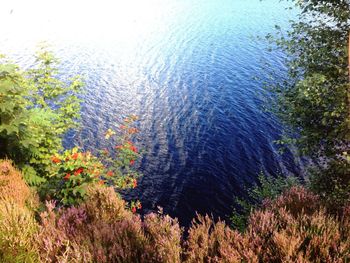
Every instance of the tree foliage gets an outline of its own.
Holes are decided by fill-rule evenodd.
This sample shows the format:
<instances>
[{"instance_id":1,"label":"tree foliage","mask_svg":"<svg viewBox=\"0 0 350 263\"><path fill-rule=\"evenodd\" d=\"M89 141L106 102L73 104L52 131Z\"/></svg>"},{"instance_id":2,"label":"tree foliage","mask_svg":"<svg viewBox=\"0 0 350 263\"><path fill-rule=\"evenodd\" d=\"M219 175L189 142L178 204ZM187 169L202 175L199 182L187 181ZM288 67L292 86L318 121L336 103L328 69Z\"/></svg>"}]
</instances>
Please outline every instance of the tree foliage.
<instances>
[{"instance_id":1,"label":"tree foliage","mask_svg":"<svg viewBox=\"0 0 350 263\"><path fill-rule=\"evenodd\" d=\"M66 83L60 80L57 68L57 61L49 51L43 49L38 52L36 59L36 66L31 69L23 71L18 66L3 58L0 62L0 146L1 150L0 154L1 158L7 157L11 159L24 171L24 175L27 181L31 185L37 185L45 181L48 174L52 156L62 149L62 139L65 133L70 129L77 127L80 109L80 101L77 95L81 90L82 83L77 76Z\"/></svg>"},{"instance_id":2,"label":"tree foliage","mask_svg":"<svg viewBox=\"0 0 350 263\"><path fill-rule=\"evenodd\" d=\"M274 111L289 125L293 128L293 135L282 141L296 143L302 153L318 157L323 156L333 156L337 153L347 150L350 137L349 98L348 47L348 37L350 29L350 4L348 0L327 1L323 0L310 0L306 1L294 1L296 5L301 11L296 22L292 21L291 28L285 36L281 31L277 37L267 36L288 55L289 80L275 84L273 90L279 99L273 104ZM298 135L294 136L296 131Z\"/></svg>"},{"instance_id":3,"label":"tree foliage","mask_svg":"<svg viewBox=\"0 0 350 263\"><path fill-rule=\"evenodd\" d=\"M291 143L297 146L301 154L311 157L316 161L318 167L313 167L310 179L312 188L330 203L331 207L350 200L350 158L348 158L350 143L350 93L348 51L350 28L350 2L346 0L293 0L300 13L296 21L291 21L291 29L285 34L281 30L275 35L267 35L268 39L287 54L287 65L289 75L287 79L273 84L271 89L273 94L272 109L287 126L286 136L279 142L282 144Z\"/></svg>"}]
</instances>

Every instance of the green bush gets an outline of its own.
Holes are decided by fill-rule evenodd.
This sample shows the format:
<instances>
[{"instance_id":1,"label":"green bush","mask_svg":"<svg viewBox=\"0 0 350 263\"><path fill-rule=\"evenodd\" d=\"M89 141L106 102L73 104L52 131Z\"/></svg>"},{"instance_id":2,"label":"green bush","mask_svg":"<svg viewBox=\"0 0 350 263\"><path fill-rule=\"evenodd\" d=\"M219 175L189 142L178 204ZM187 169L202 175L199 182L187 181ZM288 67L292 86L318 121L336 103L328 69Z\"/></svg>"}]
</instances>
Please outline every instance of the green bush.
<instances>
[{"instance_id":1,"label":"green bush","mask_svg":"<svg viewBox=\"0 0 350 263\"><path fill-rule=\"evenodd\" d=\"M36 56L36 64L33 68L23 71L17 66L2 58L0 62L0 157L6 157L12 159L17 167L21 169L27 183L32 186L37 186L42 197L54 198L65 205L77 204L83 200L88 185L97 182L108 184L120 189L137 186L137 179L139 175L133 167L136 160L139 156L138 150L131 140L131 136L139 131L131 125L138 119L135 115L125 118L124 124L120 126L121 135L117 137L115 131L108 129L105 136L106 139L115 139L114 151L102 150L99 155L94 155L89 152L82 152L75 148L63 152L62 139L66 132L77 127L80 111L80 101L77 96L82 90L82 84L78 77L73 78L67 83L60 80L57 68L58 62L51 52L41 49ZM142 207L139 202L132 202L131 207L134 212Z\"/></svg>"},{"instance_id":2,"label":"green bush","mask_svg":"<svg viewBox=\"0 0 350 263\"><path fill-rule=\"evenodd\" d=\"M65 205L72 205L80 203L84 199L88 185L99 182L103 184L104 182L100 177L104 172L104 167L97 157L93 156L90 152L80 152L77 147L70 150L66 150L62 155L58 154L52 158L53 164L51 172L52 176L46 185L48 185L46 193L47 194L52 196L61 203Z\"/></svg>"},{"instance_id":3,"label":"green bush","mask_svg":"<svg viewBox=\"0 0 350 263\"><path fill-rule=\"evenodd\" d=\"M310 173L310 187L314 192L318 193L323 200L327 206L328 210L337 213L341 212L340 209L343 205L350 202L350 162L348 154L342 156L345 158L337 158L329 161L326 167L316 169L312 169Z\"/></svg>"},{"instance_id":4,"label":"green bush","mask_svg":"<svg viewBox=\"0 0 350 263\"><path fill-rule=\"evenodd\" d=\"M140 155L137 148L131 141L132 135L139 131L131 126L137 117L134 116L126 118L125 123L122 127L120 135L109 128L104 137L110 140L115 139L116 141L112 150L103 149L97 157L90 152L83 152L76 147L65 151L61 154L57 154L51 158L52 164L50 170L50 177L42 189L45 194L54 198L64 205L75 205L81 203L84 199L88 187L97 183L112 186L117 190L137 187L137 179L139 175L134 166L135 161ZM139 201L134 201L130 204L133 212L142 207Z\"/></svg>"},{"instance_id":5,"label":"green bush","mask_svg":"<svg viewBox=\"0 0 350 263\"><path fill-rule=\"evenodd\" d=\"M6 157L13 160L17 166L23 170L26 181L31 185L39 185L46 181L51 163L51 157L62 149L62 140L63 136L69 129L76 128L80 110L80 101L76 95L81 91L82 83L78 77L72 78L68 84L62 81L58 78L57 61L49 51L43 49L38 52L36 59L36 64L34 68L27 70L22 70L17 66L2 58L0 62L0 144L1 151L0 156L2 158Z\"/></svg>"}]
</instances>

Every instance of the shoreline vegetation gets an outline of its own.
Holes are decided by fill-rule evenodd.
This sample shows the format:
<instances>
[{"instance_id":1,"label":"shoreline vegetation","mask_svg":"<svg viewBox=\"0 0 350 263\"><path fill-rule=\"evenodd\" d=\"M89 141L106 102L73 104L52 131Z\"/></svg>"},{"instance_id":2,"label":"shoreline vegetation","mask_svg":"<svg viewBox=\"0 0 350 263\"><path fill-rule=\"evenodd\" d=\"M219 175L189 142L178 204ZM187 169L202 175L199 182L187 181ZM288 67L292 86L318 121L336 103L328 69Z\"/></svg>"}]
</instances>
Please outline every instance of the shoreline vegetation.
<instances>
[{"instance_id":1,"label":"shoreline vegetation","mask_svg":"<svg viewBox=\"0 0 350 263\"><path fill-rule=\"evenodd\" d=\"M161 210L157 213L151 213L142 218L125 207L125 203L111 187L95 184L88 187L86 199L77 206L57 207L57 203L52 200L45 202L45 207L41 207L37 193L27 186L18 170L14 168L10 160L1 160L0 165L0 255L3 262L210 262L345 262L349 259L350 239L350 206L343 207L342 218L329 214L320 197L301 186L294 186L275 199L266 199L261 207L250 214L246 229L242 232L232 229L221 221L215 222L208 216L198 216L192 223L185 238L184 229L180 227L177 220L163 214Z\"/></svg>"},{"instance_id":2,"label":"shoreline vegetation","mask_svg":"<svg viewBox=\"0 0 350 263\"><path fill-rule=\"evenodd\" d=\"M83 91L83 83L78 76L66 82L60 81L57 66L58 61L48 49L41 49L36 56L37 60L33 68L24 70L0 56L0 262L252 262L350 262L350 156L349 75L349 59L350 5L347 0L331 1L308 0L294 2L301 11L297 21L291 23L291 29L286 36L281 31L275 36L270 35L266 38L288 55L289 79L280 83L275 80L267 84L267 92L272 93L271 109L284 123L287 128L285 136L278 142L281 146L288 144L296 145L300 154L322 161L321 167L308 169L308 176L301 181L293 177L281 176L274 178L261 174L257 185L248 190L249 199L236 201L239 209L233 212L231 226L221 220L216 222L208 215L196 215L188 229L181 228L178 221L165 214L161 210L142 216L138 214L143 205L137 200L126 203L119 194L124 189L137 187L137 179L141 176L134 167L140 156L140 151L132 140L137 132L137 115L126 116L122 125L108 129L103 136L112 147L91 152L78 148L62 149L63 135L79 126L80 104L79 94Z\"/></svg>"}]
</instances>

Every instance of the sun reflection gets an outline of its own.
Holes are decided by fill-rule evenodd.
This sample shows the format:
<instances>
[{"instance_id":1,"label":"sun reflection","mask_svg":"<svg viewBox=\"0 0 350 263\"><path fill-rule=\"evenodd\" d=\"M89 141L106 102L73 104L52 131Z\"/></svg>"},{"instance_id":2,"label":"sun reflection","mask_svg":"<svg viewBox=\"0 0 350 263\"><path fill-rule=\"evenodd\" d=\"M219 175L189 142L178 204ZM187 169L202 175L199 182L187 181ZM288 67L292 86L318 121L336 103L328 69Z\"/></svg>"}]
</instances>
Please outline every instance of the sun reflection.
<instances>
[{"instance_id":1,"label":"sun reflection","mask_svg":"<svg viewBox=\"0 0 350 263\"><path fill-rule=\"evenodd\" d=\"M27 1L23 0L6 0L0 2L0 22L2 26L2 38L5 36L10 39L25 39L37 41L56 39L69 39L74 38L87 39L104 37L120 39L138 37L152 33L154 29L164 22L164 14L170 12L166 12L165 8L170 8L166 5L166 1L156 0L150 0L146 1L138 0L106 0L92 1L76 0L72 1L66 0L56 0L52 1L42 0Z\"/></svg>"}]
</instances>

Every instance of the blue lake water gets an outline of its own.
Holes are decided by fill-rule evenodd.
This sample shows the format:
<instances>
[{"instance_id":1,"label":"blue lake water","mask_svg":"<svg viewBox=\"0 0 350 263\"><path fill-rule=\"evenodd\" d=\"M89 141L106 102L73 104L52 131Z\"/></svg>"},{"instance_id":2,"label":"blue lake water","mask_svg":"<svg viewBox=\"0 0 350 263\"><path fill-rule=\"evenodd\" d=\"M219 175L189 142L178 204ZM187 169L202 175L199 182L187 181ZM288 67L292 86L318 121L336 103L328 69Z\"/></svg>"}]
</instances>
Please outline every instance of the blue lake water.
<instances>
[{"instance_id":1,"label":"blue lake water","mask_svg":"<svg viewBox=\"0 0 350 263\"><path fill-rule=\"evenodd\" d=\"M231 214L234 197L244 195L245 186L254 183L261 170L273 176L280 172L301 174L301 163L288 152L280 156L273 141L279 138L282 128L275 118L262 110L262 80L255 80L254 77L267 78L265 61L283 78L285 71L282 52L267 52L265 43L255 38L273 32L275 23L287 29L288 21L296 14L285 9L286 5L276 0L166 0L134 1L35 1L29 4L24 1L5 1L0 9L0 22L3 28L0 38L0 52L7 54L24 67L30 67L33 63L32 55L39 41L47 41L60 59L63 76L82 75L87 83L82 108L82 130L78 133L68 135L65 145L84 144L87 148L108 147L102 137L107 128L119 125L124 117L130 114L138 114L140 118L137 124L141 132L135 140L137 146L144 150L143 158L137 165L144 176L140 179L139 187L126 194L127 199L140 198L144 212L157 210L157 206L163 207L165 212L180 218L180 223L187 225L196 212L207 213L226 219Z\"/></svg>"}]
</instances>

